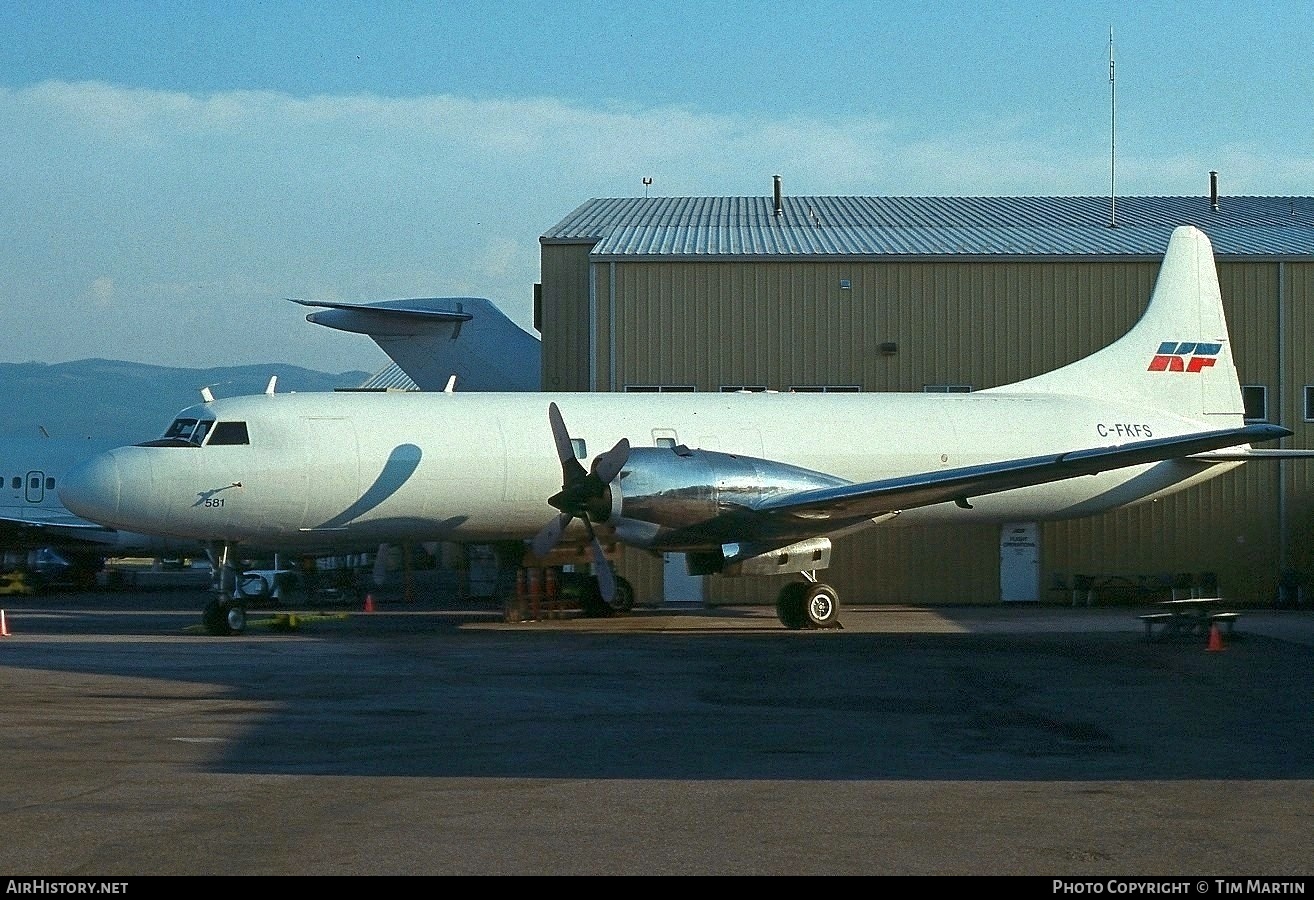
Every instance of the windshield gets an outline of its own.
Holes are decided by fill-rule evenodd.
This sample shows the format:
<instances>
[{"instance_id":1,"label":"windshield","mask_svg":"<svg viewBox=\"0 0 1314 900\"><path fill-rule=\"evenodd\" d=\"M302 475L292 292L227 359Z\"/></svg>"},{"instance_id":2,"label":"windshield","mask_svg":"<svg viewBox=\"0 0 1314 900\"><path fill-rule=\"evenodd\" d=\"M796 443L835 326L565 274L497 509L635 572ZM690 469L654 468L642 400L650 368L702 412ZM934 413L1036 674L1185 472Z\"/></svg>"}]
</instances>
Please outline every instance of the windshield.
<instances>
[{"instance_id":1,"label":"windshield","mask_svg":"<svg viewBox=\"0 0 1314 900\"><path fill-rule=\"evenodd\" d=\"M161 439L144 443L140 446L189 446L200 447L214 420L185 417L180 417L173 421Z\"/></svg>"}]
</instances>

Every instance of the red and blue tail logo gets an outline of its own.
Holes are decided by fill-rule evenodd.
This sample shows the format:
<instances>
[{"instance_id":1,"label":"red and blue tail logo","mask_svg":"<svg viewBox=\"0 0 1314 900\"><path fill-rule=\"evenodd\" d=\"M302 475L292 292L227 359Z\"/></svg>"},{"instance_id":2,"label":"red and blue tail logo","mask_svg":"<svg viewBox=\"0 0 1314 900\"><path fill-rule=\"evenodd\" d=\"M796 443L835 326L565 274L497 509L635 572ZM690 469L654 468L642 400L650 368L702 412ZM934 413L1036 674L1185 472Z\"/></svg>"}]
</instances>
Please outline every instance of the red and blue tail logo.
<instances>
[{"instance_id":1,"label":"red and blue tail logo","mask_svg":"<svg viewBox=\"0 0 1314 900\"><path fill-rule=\"evenodd\" d=\"M1161 343L1157 353L1152 357L1147 371L1162 372L1179 372L1198 373L1214 365L1223 345L1219 343L1187 342L1166 341Z\"/></svg>"}]
</instances>

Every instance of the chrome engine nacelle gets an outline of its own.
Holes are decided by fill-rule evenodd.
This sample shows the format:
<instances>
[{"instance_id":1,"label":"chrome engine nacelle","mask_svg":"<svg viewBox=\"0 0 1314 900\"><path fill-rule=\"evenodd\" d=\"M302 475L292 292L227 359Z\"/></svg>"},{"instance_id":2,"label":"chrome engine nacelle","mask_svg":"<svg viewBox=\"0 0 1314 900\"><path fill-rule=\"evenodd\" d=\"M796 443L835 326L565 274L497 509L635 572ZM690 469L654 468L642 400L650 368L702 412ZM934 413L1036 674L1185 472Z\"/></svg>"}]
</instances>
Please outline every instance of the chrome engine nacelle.
<instances>
[{"instance_id":1,"label":"chrome engine nacelle","mask_svg":"<svg viewBox=\"0 0 1314 900\"><path fill-rule=\"evenodd\" d=\"M736 538L736 516L766 499L784 493L845 485L850 482L824 473L769 460L714 451L696 450L681 446L676 448L634 447L618 478L611 485L611 515L606 523L623 543L647 549L667 551L704 551Z\"/></svg>"}]
</instances>

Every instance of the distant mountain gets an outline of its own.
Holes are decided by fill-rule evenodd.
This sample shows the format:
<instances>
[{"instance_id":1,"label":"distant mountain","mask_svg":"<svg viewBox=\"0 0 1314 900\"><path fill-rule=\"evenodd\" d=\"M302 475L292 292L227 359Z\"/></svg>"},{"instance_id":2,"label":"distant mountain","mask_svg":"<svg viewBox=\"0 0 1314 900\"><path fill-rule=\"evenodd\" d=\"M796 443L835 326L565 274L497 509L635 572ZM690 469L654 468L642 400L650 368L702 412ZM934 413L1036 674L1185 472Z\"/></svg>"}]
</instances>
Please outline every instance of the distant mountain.
<instances>
[{"instance_id":1,"label":"distant mountain","mask_svg":"<svg viewBox=\"0 0 1314 900\"><path fill-rule=\"evenodd\" d=\"M180 409L202 401L200 388L208 386L216 398L263 393L272 375L277 377L276 392L308 392L360 387L373 373L354 371L331 374L283 364L256 365L199 369L174 368L102 359L89 359L59 364L28 363L0 365L0 435L37 436L43 427L51 437L88 437L129 444L159 437Z\"/></svg>"}]
</instances>

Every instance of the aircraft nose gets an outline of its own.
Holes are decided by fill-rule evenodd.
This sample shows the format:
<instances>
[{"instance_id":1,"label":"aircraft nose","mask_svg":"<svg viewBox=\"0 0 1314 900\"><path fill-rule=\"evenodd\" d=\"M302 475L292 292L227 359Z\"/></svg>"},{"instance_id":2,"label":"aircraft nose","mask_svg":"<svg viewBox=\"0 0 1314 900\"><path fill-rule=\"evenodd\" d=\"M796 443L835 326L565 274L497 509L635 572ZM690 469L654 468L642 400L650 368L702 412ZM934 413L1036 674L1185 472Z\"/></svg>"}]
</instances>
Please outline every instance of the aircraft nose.
<instances>
[{"instance_id":1,"label":"aircraft nose","mask_svg":"<svg viewBox=\"0 0 1314 900\"><path fill-rule=\"evenodd\" d=\"M121 480L118 463L113 451L98 455L75 466L66 473L60 482L57 491L60 501L70 512L96 523L109 526L115 525L120 506Z\"/></svg>"}]
</instances>

